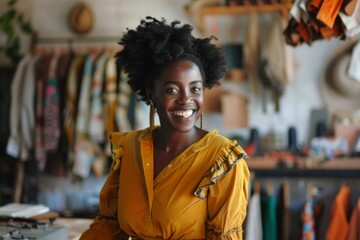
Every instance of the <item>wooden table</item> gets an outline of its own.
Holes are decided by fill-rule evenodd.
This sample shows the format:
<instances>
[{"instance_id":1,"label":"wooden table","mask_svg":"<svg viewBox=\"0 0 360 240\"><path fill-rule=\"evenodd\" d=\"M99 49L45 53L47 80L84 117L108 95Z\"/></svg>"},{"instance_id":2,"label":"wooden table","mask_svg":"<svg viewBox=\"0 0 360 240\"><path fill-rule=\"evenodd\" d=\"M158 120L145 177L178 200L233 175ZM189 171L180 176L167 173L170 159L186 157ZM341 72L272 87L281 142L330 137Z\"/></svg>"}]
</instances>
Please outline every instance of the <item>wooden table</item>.
<instances>
[{"instance_id":1,"label":"wooden table","mask_svg":"<svg viewBox=\"0 0 360 240\"><path fill-rule=\"evenodd\" d=\"M83 232L88 229L93 220L93 219L70 218L58 218L54 221L54 225L62 226L66 228L68 232L68 239L71 240L78 240Z\"/></svg>"}]
</instances>

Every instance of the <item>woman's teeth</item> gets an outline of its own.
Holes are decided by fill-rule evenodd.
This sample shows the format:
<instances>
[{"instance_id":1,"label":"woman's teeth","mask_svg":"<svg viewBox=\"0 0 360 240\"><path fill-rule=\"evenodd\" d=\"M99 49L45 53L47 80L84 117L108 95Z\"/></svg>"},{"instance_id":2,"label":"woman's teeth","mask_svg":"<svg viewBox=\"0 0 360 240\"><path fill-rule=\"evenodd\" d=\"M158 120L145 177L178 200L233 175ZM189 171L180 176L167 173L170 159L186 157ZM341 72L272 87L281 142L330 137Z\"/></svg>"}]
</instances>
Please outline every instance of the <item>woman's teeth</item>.
<instances>
[{"instance_id":1,"label":"woman's teeth","mask_svg":"<svg viewBox=\"0 0 360 240\"><path fill-rule=\"evenodd\" d=\"M187 110L185 111L174 111L173 113L177 116L183 117L186 118L190 117L193 113L193 110Z\"/></svg>"}]
</instances>

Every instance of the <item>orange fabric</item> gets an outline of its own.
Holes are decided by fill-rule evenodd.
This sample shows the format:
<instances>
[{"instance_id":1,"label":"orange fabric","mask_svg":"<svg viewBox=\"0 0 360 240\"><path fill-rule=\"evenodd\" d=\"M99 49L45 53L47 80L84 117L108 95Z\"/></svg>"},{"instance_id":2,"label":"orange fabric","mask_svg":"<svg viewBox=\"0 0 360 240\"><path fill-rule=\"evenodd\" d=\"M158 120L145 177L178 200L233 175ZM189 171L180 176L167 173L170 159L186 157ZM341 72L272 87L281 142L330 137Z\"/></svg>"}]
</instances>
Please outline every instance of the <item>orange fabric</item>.
<instances>
[{"instance_id":1,"label":"orange fabric","mask_svg":"<svg viewBox=\"0 0 360 240\"><path fill-rule=\"evenodd\" d=\"M328 40L333 37L337 37L341 35L342 34L341 23L339 18L337 18L337 19L333 27L334 28L329 28L326 26L321 26L320 29L321 36L325 39L329 39Z\"/></svg>"},{"instance_id":2,"label":"orange fabric","mask_svg":"<svg viewBox=\"0 0 360 240\"><path fill-rule=\"evenodd\" d=\"M338 15L340 9L343 2L343 0L324 0L317 14L317 19L324 23L326 25L330 28L333 28L334 23L336 18Z\"/></svg>"},{"instance_id":3,"label":"orange fabric","mask_svg":"<svg viewBox=\"0 0 360 240\"><path fill-rule=\"evenodd\" d=\"M319 27L320 23L319 22L312 18L310 18L309 21L309 23L312 28L312 30L313 28L315 32L319 32L320 26Z\"/></svg>"},{"instance_id":4,"label":"orange fabric","mask_svg":"<svg viewBox=\"0 0 360 240\"><path fill-rule=\"evenodd\" d=\"M342 26L342 22L340 18L339 16L338 19L337 17L333 27L333 36L336 37L342 36L341 35L343 32Z\"/></svg>"},{"instance_id":5,"label":"orange fabric","mask_svg":"<svg viewBox=\"0 0 360 240\"><path fill-rule=\"evenodd\" d=\"M327 240L346 240L349 228L349 224L347 215L350 209L350 189L347 185L343 185L340 190L335 199L332 207L330 219L328 227L326 234Z\"/></svg>"},{"instance_id":6,"label":"orange fabric","mask_svg":"<svg viewBox=\"0 0 360 240\"><path fill-rule=\"evenodd\" d=\"M323 1L324 0L309 0L306 7L309 12L317 12L320 8Z\"/></svg>"},{"instance_id":7,"label":"orange fabric","mask_svg":"<svg viewBox=\"0 0 360 240\"><path fill-rule=\"evenodd\" d=\"M296 27L297 32L301 35L302 39L306 42L308 42L310 38L310 35L306 26L303 22L300 22Z\"/></svg>"},{"instance_id":8,"label":"orange fabric","mask_svg":"<svg viewBox=\"0 0 360 240\"><path fill-rule=\"evenodd\" d=\"M321 35L324 39L330 40L329 39L333 36L332 33L333 35L333 30L327 27L328 26L323 26L319 28Z\"/></svg>"},{"instance_id":9,"label":"orange fabric","mask_svg":"<svg viewBox=\"0 0 360 240\"><path fill-rule=\"evenodd\" d=\"M347 240L359 240L360 238L360 198L359 198L356 205L353 210L351 217L350 222L349 232Z\"/></svg>"},{"instance_id":10,"label":"orange fabric","mask_svg":"<svg viewBox=\"0 0 360 240\"><path fill-rule=\"evenodd\" d=\"M126 135L119 133L112 133L112 155L114 161L110 175L101 192L100 199L100 215L117 216L119 221L113 220L113 225L105 223L112 220L96 219L89 230L84 233L82 239L103 239L111 233L114 238L120 238L120 228L135 239L242 239L242 224L245 219L248 199L248 189L249 171L245 161L248 157L243 150L235 141L231 141L221 136L215 131L210 132L203 138L190 146L181 154L176 157L154 179L153 172L153 150L152 134L149 129L131 132Z\"/></svg>"}]
</instances>

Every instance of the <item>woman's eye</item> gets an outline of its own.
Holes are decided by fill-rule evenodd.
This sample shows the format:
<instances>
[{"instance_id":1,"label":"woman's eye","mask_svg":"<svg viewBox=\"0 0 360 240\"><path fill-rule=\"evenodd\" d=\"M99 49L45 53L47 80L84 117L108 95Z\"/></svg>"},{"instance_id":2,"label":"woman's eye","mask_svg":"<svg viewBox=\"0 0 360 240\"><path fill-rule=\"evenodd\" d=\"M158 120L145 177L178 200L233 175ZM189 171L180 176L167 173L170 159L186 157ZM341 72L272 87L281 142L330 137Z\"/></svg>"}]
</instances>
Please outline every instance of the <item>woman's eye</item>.
<instances>
[{"instance_id":1,"label":"woman's eye","mask_svg":"<svg viewBox=\"0 0 360 240\"><path fill-rule=\"evenodd\" d=\"M178 90L174 88L170 88L165 91L170 94L174 94L178 93Z\"/></svg>"},{"instance_id":2,"label":"woman's eye","mask_svg":"<svg viewBox=\"0 0 360 240\"><path fill-rule=\"evenodd\" d=\"M194 87L193 90L194 93L198 93L202 91L202 88L198 87Z\"/></svg>"}]
</instances>

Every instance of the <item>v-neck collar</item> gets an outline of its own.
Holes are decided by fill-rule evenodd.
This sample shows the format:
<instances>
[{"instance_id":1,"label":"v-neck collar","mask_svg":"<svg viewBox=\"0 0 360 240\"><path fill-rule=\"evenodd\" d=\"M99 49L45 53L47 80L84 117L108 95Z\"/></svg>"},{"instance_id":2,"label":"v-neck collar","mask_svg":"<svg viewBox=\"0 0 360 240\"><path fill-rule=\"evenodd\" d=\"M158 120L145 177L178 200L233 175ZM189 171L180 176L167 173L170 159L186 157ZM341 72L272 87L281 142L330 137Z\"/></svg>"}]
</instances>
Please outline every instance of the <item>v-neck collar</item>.
<instances>
[{"instance_id":1,"label":"v-neck collar","mask_svg":"<svg viewBox=\"0 0 360 240\"><path fill-rule=\"evenodd\" d=\"M209 132L203 137L197 141L193 143L188 147L180 154L173 159L169 163L166 167L162 169L154 179L154 154L153 133L150 129L146 129L140 135L138 139L140 141L142 161L143 172L145 180L148 196L149 206L151 212L153 199L154 189L154 183L161 181L164 178L174 171L194 153L199 151L205 148L210 144L212 140L218 133L215 129Z\"/></svg>"}]
</instances>

